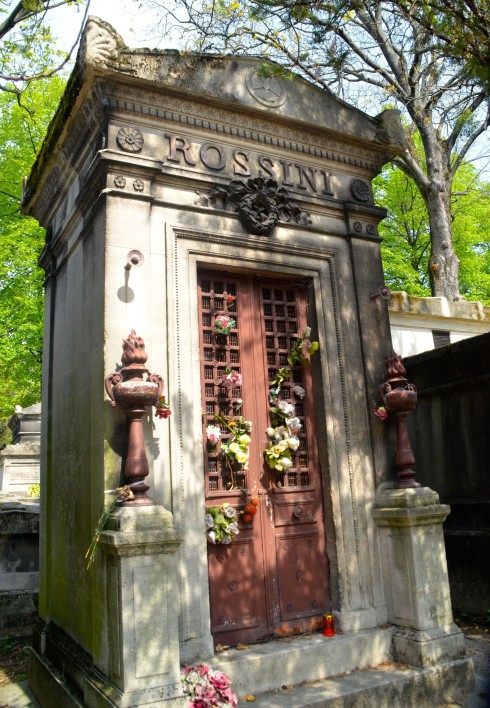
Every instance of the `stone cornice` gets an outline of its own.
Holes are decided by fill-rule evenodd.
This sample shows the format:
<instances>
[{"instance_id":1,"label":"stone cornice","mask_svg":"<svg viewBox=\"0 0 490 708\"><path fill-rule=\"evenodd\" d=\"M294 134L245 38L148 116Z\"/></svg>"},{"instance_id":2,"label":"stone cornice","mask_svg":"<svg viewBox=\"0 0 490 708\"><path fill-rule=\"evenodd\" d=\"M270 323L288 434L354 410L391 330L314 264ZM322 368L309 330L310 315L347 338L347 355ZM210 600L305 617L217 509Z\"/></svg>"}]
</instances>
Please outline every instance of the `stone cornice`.
<instances>
[{"instance_id":1,"label":"stone cornice","mask_svg":"<svg viewBox=\"0 0 490 708\"><path fill-rule=\"evenodd\" d=\"M238 141L252 145L259 151L284 150L298 153L298 160L312 158L336 164L343 171L363 169L372 174L378 173L383 165L398 152L393 146L339 133L324 126L316 126L273 114L242 106L215 105L211 102L204 102L202 96L186 96L182 91L165 85L160 87L133 77L130 94L121 72L89 68L83 76L74 74L67 90L68 94L75 94L70 105L70 95L64 98L50 128L47 138L33 168L24 192L23 203L26 213L34 213L40 221L51 210L57 196L64 192L73 178L72 174L90 148L95 153L106 146L107 113L114 119L126 120L129 115L139 125L155 128L155 123L165 121L167 130L209 133L213 140ZM37 183L42 174L47 175L42 185ZM48 155L51 164L48 170L45 160Z\"/></svg>"},{"instance_id":2,"label":"stone cornice","mask_svg":"<svg viewBox=\"0 0 490 708\"><path fill-rule=\"evenodd\" d=\"M131 101L118 81L111 85L110 95L107 99L108 107L112 111L137 114L139 123L154 124L155 119L162 120L175 124L175 131L209 131L214 136L236 138L254 143L261 149L269 146L293 151L305 156L312 156L377 173L388 158L386 146L358 139L354 141L323 126L302 125L274 114L271 120L250 108L245 113L243 107L237 107L233 111L224 106L218 107L199 101L200 96L192 100L178 95L172 89L165 87L165 91L146 90L142 87L131 87ZM393 157L396 151L392 150L388 157Z\"/></svg>"}]
</instances>

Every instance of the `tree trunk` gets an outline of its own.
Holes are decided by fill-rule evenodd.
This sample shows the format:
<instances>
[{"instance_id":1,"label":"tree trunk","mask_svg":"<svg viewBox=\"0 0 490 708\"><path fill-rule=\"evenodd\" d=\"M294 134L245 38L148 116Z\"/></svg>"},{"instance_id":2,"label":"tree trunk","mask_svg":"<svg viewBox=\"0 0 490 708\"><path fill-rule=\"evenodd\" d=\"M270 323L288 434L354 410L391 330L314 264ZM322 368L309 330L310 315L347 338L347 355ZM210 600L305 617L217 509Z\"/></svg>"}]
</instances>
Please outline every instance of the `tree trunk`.
<instances>
[{"instance_id":1,"label":"tree trunk","mask_svg":"<svg viewBox=\"0 0 490 708\"><path fill-rule=\"evenodd\" d=\"M417 113L414 117L423 143L426 161L427 173L423 173L420 167L414 171L412 166L412 175L419 189L427 207L430 227L431 247L429 264L432 297L445 297L448 301L461 300L459 285L459 260L454 250L451 220L451 192L452 182L450 154L447 147L447 143L438 136L431 121L425 113Z\"/></svg>"},{"instance_id":2,"label":"tree trunk","mask_svg":"<svg viewBox=\"0 0 490 708\"><path fill-rule=\"evenodd\" d=\"M431 181L429 187L425 192L424 197L428 211L431 237L431 250L429 262L429 271L432 295L436 297L444 297L451 301L461 299L459 288L459 260L455 252L452 239L451 220L449 208L444 195L440 190L440 185Z\"/></svg>"}]
</instances>

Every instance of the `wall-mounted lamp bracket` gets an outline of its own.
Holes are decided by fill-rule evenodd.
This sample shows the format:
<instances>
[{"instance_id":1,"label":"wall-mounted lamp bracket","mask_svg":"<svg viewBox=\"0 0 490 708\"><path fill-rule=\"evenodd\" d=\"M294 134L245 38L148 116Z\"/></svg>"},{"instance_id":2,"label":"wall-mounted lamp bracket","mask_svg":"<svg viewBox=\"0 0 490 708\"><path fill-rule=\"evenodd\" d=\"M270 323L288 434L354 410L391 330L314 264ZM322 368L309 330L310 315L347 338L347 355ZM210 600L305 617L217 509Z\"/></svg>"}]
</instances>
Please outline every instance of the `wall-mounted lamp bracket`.
<instances>
[{"instance_id":1,"label":"wall-mounted lamp bracket","mask_svg":"<svg viewBox=\"0 0 490 708\"><path fill-rule=\"evenodd\" d=\"M132 267L139 267L143 265L144 261L144 255L138 250L130 250L127 255L127 261L124 267L128 272Z\"/></svg>"},{"instance_id":2,"label":"wall-mounted lamp bracket","mask_svg":"<svg viewBox=\"0 0 490 708\"><path fill-rule=\"evenodd\" d=\"M370 294L370 298L373 300L379 297L384 300L389 300L391 296L391 292L389 288L385 285L384 284L380 286L379 287L377 291Z\"/></svg>"}]
</instances>

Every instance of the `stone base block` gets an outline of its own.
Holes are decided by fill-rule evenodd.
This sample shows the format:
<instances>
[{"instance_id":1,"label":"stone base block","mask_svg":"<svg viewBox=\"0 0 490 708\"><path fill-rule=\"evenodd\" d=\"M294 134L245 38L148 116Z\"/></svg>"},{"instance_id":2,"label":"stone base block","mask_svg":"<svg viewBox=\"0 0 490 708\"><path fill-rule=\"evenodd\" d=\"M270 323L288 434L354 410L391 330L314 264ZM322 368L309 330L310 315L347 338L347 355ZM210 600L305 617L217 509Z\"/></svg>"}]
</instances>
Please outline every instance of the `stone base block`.
<instances>
[{"instance_id":1,"label":"stone base block","mask_svg":"<svg viewBox=\"0 0 490 708\"><path fill-rule=\"evenodd\" d=\"M418 631L402 627L394 627L392 651L394 659L411 666L424 668L444 662L460 659L465 656L464 635L455 624L448 629L437 628L430 630Z\"/></svg>"},{"instance_id":2,"label":"stone base block","mask_svg":"<svg viewBox=\"0 0 490 708\"><path fill-rule=\"evenodd\" d=\"M181 688L178 670L176 677L177 683L171 683L161 686L146 686L138 690L122 690L101 673L90 656L70 637L52 623L46 625L40 620L35 628L33 638L34 649L32 651L29 668L29 685L41 708L74 708L78 707L89 708L128 708L138 706L161 706L167 708L187 708L188 700L181 695Z\"/></svg>"},{"instance_id":3,"label":"stone base block","mask_svg":"<svg viewBox=\"0 0 490 708\"><path fill-rule=\"evenodd\" d=\"M50 661L31 649L29 668L29 687L36 698L41 708L85 708L129 708L133 706L161 706L167 708L186 708L189 699L183 697L173 698L168 696L168 687L159 690L153 689L142 691L122 693L94 668L86 672L82 677L82 686L80 691L69 683ZM180 686L175 686L173 692L179 692Z\"/></svg>"},{"instance_id":4,"label":"stone base block","mask_svg":"<svg viewBox=\"0 0 490 708\"><path fill-rule=\"evenodd\" d=\"M29 686L40 706L55 706L58 708L83 708L84 704L81 695L76 692L50 662L38 654L35 650L31 649L29 664Z\"/></svg>"},{"instance_id":5,"label":"stone base block","mask_svg":"<svg viewBox=\"0 0 490 708\"><path fill-rule=\"evenodd\" d=\"M22 626L34 623L38 616L38 605L39 595L38 590L28 589L26 590L13 590L0 592L0 629L13 626Z\"/></svg>"}]
</instances>

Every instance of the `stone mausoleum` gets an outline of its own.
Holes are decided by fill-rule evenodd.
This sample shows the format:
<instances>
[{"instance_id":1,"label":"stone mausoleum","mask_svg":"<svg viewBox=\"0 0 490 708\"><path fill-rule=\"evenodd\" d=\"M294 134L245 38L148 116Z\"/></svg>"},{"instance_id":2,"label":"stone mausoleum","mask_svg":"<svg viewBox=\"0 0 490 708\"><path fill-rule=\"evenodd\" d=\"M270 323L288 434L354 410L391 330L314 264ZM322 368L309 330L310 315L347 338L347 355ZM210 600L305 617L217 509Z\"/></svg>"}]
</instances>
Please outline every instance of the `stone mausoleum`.
<instances>
[{"instance_id":1,"label":"stone mausoleum","mask_svg":"<svg viewBox=\"0 0 490 708\"><path fill-rule=\"evenodd\" d=\"M86 27L76 66L24 193L24 209L48 229L41 264L47 274L41 470L41 575L39 616L29 682L41 706L184 706L179 666L203 660L224 669L238 695L265 692L396 661L409 665L407 672L380 672L392 698L412 681L419 706L436 690L439 702L456 700L471 681L471 664L464 658L463 637L452 621L441 525L449 510L429 488L394 489L390 476L394 451L388 427L372 415L390 341L379 247L377 227L385 213L373 203L371 180L404 145L398 112L389 109L374 119L302 79L265 78L258 59L128 49L112 27L92 17ZM141 503L127 502L108 517L91 570L85 557L99 518L138 455L128 451L128 419L144 440L150 475L131 476ZM164 410L149 406L133 421L134 406L112 405L103 388L113 395L132 362L154 373L149 377L173 411L169 419L157 416ZM222 506L239 520L234 542L212 544L205 512ZM296 340L309 338L320 346L308 366ZM273 464L267 464L264 450L291 438ZM333 613L337 636L322 636L323 616ZM241 434L235 459L224 454L238 428ZM253 499L257 514L242 514ZM310 705L304 694L293 705Z\"/></svg>"}]
</instances>

